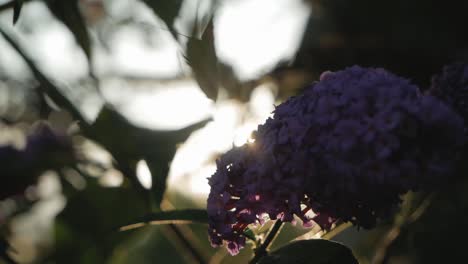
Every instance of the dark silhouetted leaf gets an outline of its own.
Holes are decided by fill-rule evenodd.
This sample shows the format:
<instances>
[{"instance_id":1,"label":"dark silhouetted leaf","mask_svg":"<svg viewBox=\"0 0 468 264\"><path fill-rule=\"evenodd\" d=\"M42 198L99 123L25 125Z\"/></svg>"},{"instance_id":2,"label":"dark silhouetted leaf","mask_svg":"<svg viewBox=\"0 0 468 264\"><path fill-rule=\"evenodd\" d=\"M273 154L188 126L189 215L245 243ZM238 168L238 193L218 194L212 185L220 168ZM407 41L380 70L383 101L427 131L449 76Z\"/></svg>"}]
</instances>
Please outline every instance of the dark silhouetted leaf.
<instances>
[{"instance_id":1,"label":"dark silhouetted leaf","mask_svg":"<svg viewBox=\"0 0 468 264\"><path fill-rule=\"evenodd\" d=\"M358 264L358 262L353 255L350 249L341 244L327 240L317 239L308 240L295 241L271 253L267 256L262 258L259 262L261 264Z\"/></svg>"},{"instance_id":2,"label":"dark silhouetted leaf","mask_svg":"<svg viewBox=\"0 0 468 264\"><path fill-rule=\"evenodd\" d=\"M177 35L173 27L174 21L178 14L182 4L183 0L172 0L168 1L154 0L143 0L153 11L157 16L163 20L174 37L177 38Z\"/></svg>"},{"instance_id":3,"label":"dark silhouetted leaf","mask_svg":"<svg viewBox=\"0 0 468 264\"><path fill-rule=\"evenodd\" d=\"M146 160L150 171L152 175L151 202L154 209L159 209L166 187L166 181L169 169L169 165L176 151L176 144L184 141L193 131L202 127L212 119L207 119L186 127L179 130L173 130L159 131L138 127L132 124L124 117L109 106L105 106L92 126L92 137L112 153L119 167L130 180L139 186L135 173L136 169L136 163L142 159ZM109 133L109 128L112 128L112 133Z\"/></svg>"},{"instance_id":4,"label":"dark silhouetted leaf","mask_svg":"<svg viewBox=\"0 0 468 264\"><path fill-rule=\"evenodd\" d=\"M152 225L169 224L177 224L200 223L208 223L208 216L206 210L196 209L185 209L183 210L177 210L161 212L153 213L139 219L123 226L119 228L120 231L124 231L133 229L138 228L144 226L148 224Z\"/></svg>"},{"instance_id":5,"label":"dark silhouetted leaf","mask_svg":"<svg viewBox=\"0 0 468 264\"><path fill-rule=\"evenodd\" d=\"M13 12L13 24L16 24L17 20L18 21L23 4L23 0L16 0L14 1Z\"/></svg>"},{"instance_id":6,"label":"dark silhouetted leaf","mask_svg":"<svg viewBox=\"0 0 468 264\"><path fill-rule=\"evenodd\" d=\"M216 100L220 83L219 79L218 62L215 50L213 28L213 22L211 19L200 39L193 37L188 40L186 51L186 59L191 68L195 78L203 92L212 100ZM198 30L197 25L194 28L194 35Z\"/></svg>"},{"instance_id":7,"label":"dark silhouetted leaf","mask_svg":"<svg viewBox=\"0 0 468 264\"><path fill-rule=\"evenodd\" d=\"M87 29L86 24L80 11L78 4L78 0L50 0L46 2L48 7L55 17L65 24L74 36L77 42L83 50L91 64L91 43L89 34Z\"/></svg>"}]
</instances>

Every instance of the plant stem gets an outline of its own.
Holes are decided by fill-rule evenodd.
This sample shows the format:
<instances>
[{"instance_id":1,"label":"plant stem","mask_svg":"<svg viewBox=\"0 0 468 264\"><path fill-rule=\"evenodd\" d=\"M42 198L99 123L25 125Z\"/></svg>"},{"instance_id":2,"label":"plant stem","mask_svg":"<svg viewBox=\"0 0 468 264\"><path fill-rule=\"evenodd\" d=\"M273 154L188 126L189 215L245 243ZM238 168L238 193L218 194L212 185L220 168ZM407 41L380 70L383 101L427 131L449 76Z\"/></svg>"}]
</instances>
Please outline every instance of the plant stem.
<instances>
[{"instance_id":1,"label":"plant stem","mask_svg":"<svg viewBox=\"0 0 468 264\"><path fill-rule=\"evenodd\" d=\"M169 224L168 227L178 239L181 242L182 250L186 250L192 257L195 263L203 264L207 263L206 258L203 254L195 245L198 244L198 241L194 241L194 236L189 236L189 233L191 233L191 229L185 230L175 224ZM170 201L166 199L161 202L161 209L166 210L174 210L175 208Z\"/></svg>"},{"instance_id":2,"label":"plant stem","mask_svg":"<svg viewBox=\"0 0 468 264\"><path fill-rule=\"evenodd\" d=\"M269 232L263 243L255 250L255 255L253 259L249 262L249 264L253 264L257 263L260 259L266 255L267 255L267 251L269 246L273 242L277 235L279 230L280 230L283 223L281 220L277 220Z\"/></svg>"},{"instance_id":3,"label":"plant stem","mask_svg":"<svg viewBox=\"0 0 468 264\"><path fill-rule=\"evenodd\" d=\"M346 223L339 221L333 229L324 234L321 238L322 239L330 240L331 239L343 231L352 226L352 224L348 222L349 223Z\"/></svg>"},{"instance_id":4,"label":"plant stem","mask_svg":"<svg viewBox=\"0 0 468 264\"><path fill-rule=\"evenodd\" d=\"M192 244L178 227L174 224L169 224L168 227L176 236L179 239L183 246L190 254L193 258L195 262L195 263L199 263L202 264L207 263L207 262L204 257Z\"/></svg>"}]
</instances>

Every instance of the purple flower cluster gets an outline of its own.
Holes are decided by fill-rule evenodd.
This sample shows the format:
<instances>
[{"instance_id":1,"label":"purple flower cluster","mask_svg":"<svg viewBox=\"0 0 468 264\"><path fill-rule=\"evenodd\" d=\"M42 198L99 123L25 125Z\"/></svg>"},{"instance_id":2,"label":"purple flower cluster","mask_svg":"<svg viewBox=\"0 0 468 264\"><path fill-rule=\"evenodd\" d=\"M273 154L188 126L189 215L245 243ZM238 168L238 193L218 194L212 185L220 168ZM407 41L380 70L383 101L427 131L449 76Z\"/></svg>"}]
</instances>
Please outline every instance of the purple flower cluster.
<instances>
[{"instance_id":1,"label":"purple flower cluster","mask_svg":"<svg viewBox=\"0 0 468 264\"><path fill-rule=\"evenodd\" d=\"M468 64L460 62L445 66L442 73L433 77L431 87L429 93L439 98L456 110L463 118L466 124L468 124Z\"/></svg>"},{"instance_id":2,"label":"purple flower cluster","mask_svg":"<svg viewBox=\"0 0 468 264\"><path fill-rule=\"evenodd\" d=\"M236 254L245 244L244 229L250 224L262 224L266 218L292 222L297 215L306 226L314 222L328 230L336 220L349 221L360 227L373 228L377 220L389 216L400 203L400 195L410 190L429 188L452 172L454 156L454 151L464 140L462 119L443 103L434 97L421 94L418 88L407 81L382 69L368 69L355 66L338 72L322 74L320 81L309 87L303 94L289 99L275 109L274 116L258 127L258 131L254 134L255 143L230 150L217 161L217 171L209 180L212 189L208 199L209 231L211 243L215 246L222 245L225 240L230 254Z\"/></svg>"}]
</instances>

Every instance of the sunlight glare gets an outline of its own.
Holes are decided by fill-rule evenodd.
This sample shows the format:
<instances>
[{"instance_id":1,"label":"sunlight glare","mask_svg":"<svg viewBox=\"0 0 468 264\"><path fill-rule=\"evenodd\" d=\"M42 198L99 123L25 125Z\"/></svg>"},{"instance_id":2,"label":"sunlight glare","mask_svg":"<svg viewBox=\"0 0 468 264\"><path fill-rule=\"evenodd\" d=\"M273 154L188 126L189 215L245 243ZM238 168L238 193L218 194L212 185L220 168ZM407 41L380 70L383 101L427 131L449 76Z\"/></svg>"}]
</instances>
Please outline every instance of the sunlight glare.
<instances>
[{"instance_id":1,"label":"sunlight glare","mask_svg":"<svg viewBox=\"0 0 468 264\"><path fill-rule=\"evenodd\" d=\"M250 136L252 132L257 129L257 125L264 122L274 108L273 86L268 84L258 86L254 91L250 99L249 103L244 104L234 100L218 101L213 114L214 120L201 129L193 133L189 138L178 150L171 164L171 169L169 175L169 188L174 188L185 194L190 189L192 194L201 197L206 197L210 190L207 179L216 171L215 161L217 157L230 149L234 146L241 146L247 142L251 143Z\"/></svg>"},{"instance_id":2,"label":"sunlight glare","mask_svg":"<svg viewBox=\"0 0 468 264\"><path fill-rule=\"evenodd\" d=\"M235 133L234 142L233 142L236 147L239 147L252 140L251 135L253 131L257 129L257 124L253 122L248 122L237 128Z\"/></svg>"},{"instance_id":3,"label":"sunlight glare","mask_svg":"<svg viewBox=\"0 0 468 264\"><path fill-rule=\"evenodd\" d=\"M144 188L149 189L151 188L152 184L152 176L147 164L145 160L141 160L139 161L138 161L136 169L137 178Z\"/></svg>"},{"instance_id":4,"label":"sunlight glare","mask_svg":"<svg viewBox=\"0 0 468 264\"><path fill-rule=\"evenodd\" d=\"M223 1L215 18L215 42L220 59L232 65L241 79L245 80L254 78L259 75L270 70L281 60L289 60L294 56L297 48L300 43L305 26L310 13L309 5L305 1L299 0L276 0L273 5L271 0L238 0L234 1Z\"/></svg>"}]
</instances>

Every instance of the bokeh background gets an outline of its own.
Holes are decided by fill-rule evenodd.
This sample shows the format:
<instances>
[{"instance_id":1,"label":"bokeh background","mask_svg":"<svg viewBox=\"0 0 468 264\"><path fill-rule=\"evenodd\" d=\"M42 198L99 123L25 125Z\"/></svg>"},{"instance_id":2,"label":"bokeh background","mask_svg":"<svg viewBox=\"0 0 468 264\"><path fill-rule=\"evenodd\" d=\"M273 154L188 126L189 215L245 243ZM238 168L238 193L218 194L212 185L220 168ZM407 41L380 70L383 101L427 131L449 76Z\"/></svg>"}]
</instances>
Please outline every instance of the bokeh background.
<instances>
[{"instance_id":1,"label":"bokeh background","mask_svg":"<svg viewBox=\"0 0 468 264\"><path fill-rule=\"evenodd\" d=\"M276 105L318 79L321 72L354 65L382 67L408 78L425 90L429 85L431 76L440 71L443 65L468 58L468 33L464 22L468 5L462 2L444 3L435 1L247 0L62 0L4 1L0 2L0 106L0 189L6 193L21 176L29 179L14 194L3 197L0 202L0 256L21 263L245 263L253 255L250 249L235 257L228 256L226 249L211 249L204 224L146 226L120 233L117 228L145 215L150 211L205 207L209 188L207 179L216 170L215 159L233 146L239 146L248 142L252 131L268 117ZM459 192L449 192L435 203L433 197L410 193L398 215L372 232L350 228L334 238L351 247L362 263L439 263L435 249L441 254L447 249L454 258L460 245L453 243L454 233L463 238L463 230L452 231L466 221L467 198ZM30 137L44 126L66 140L73 150L48 148L39 154L45 161L22 176L17 171L26 163L16 164L6 153L7 148L24 149ZM286 225L273 248L297 237L306 238L321 237L320 230L304 229L299 225ZM269 229L267 225L255 231L260 235ZM17 11L20 15L13 24Z\"/></svg>"}]
</instances>

